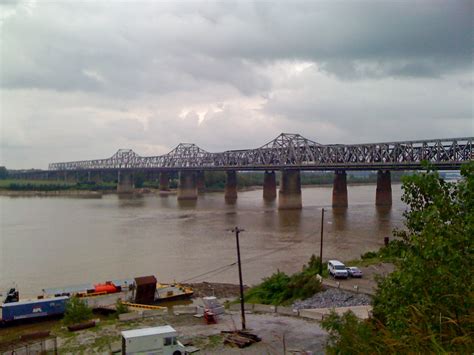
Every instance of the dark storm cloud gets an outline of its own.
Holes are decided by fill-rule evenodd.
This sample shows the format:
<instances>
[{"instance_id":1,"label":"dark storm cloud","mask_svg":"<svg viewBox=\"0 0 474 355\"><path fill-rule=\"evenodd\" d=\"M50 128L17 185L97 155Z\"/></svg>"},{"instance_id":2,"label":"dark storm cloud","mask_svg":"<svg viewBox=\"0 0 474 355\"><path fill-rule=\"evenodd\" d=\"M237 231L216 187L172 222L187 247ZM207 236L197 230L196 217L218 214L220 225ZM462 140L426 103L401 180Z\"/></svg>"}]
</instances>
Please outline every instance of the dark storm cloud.
<instances>
[{"instance_id":1,"label":"dark storm cloud","mask_svg":"<svg viewBox=\"0 0 474 355\"><path fill-rule=\"evenodd\" d=\"M319 62L321 69L345 79L357 79L392 76L409 77L437 77L453 71L466 70L471 64L473 2L469 1L429 1L399 2L274 3L183 3L175 4L149 3L78 3L39 3L30 15L11 16L3 23L2 66L2 88L49 88L59 90L103 91L110 94L191 90L213 82L231 85L247 95L270 90L270 83L258 70L258 66L277 60L306 60Z\"/></svg>"},{"instance_id":2,"label":"dark storm cloud","mask_svg":"<svg viewBox=\"0 0 474 355\"><path fill-rule=\"evenodd\" d=\"M143 155L164 154L181 142L193 142L210 151L256 147L284 132L299 133L322 143L349 143L473 135L473 79L472 55L473 1L405 1L249 2L243 1L193 2L138 2L80 1L48 2L27 0L0 4L0 99L0 164L15 168L46 167L49 162L109 157L119 148L131 148Z\"/></svg>"}]
</instances>

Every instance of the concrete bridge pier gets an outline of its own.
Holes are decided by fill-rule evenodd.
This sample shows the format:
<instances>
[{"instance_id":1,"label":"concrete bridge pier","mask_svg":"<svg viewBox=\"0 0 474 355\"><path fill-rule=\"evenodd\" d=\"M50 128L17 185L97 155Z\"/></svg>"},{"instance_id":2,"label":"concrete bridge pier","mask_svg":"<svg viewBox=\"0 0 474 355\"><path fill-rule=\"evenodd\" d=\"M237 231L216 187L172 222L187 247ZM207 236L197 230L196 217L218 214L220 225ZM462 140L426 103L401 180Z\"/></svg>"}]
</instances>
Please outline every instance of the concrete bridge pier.
<instances>
[{"instance_id":1,"label":"concrete bridge pier","mask_svg":"<svg viewBox=\"0 0 474 355\"><path fill-rule=\"evenodd\" d=\"M281 173L280 187L279 192L278 209L282 210L285 209L302 209L301 181L300 176L300 170L282 170Z\"/></svg>"},{"instance_id":2,"label":"concrete bridge pier","mask_svg":"<svg viewBox=\"0 0 474 355\"><path fill-rule=\"evenodd\" d=\"M335 172L333 184L332 203L332 207L348 207L347 179L346 170L336 170Z\"/></svg>"},{"instance_id":3,"label":"concrete bridge pier","mask_svg":"<svg viewBox=\"0 0 474 355\"><path fill-rule=\"evenodd\" d=\"M169 191L169 173L167 172L161 172L159 178L159 190L162 191Z\"/></svg>"},{"instance_id":4,"label":"concrete bridge pier","mask_svg":"<svg viewBox=\"0 0 474 355\"><path fill-rule=\"evenodd\" d=\"M276 197L276 176L274 171L265 171L264 175L263 194L263 198L266 200L274 200Z\"/></svg>"},{"instance_id":5,"label":"concrete bridge pier","mask_svg":"<svg viewBox=\"0 0 474 355\"><path fill-rule=\"evenodd\" d=\"M392 205L392 197L391 178L391 174L389 170L384 171L380 169L377 174L376 200L376 206L388 206Z\"/></svg>"},{"instance_id":6,"label":"concrete bridge pier","mask_svg":"<svg viewBox=\"0 0 474 355\"><path fill-rule=\"evenodd\" d=\"M197 184L196 171L179 171L179 178L178 191L177 196L178 200L196 200L198 196Z\"/></svg>"},{"instance_id":7,"label":"concrete bridge pier","mask_svg":"<svg viewBox=\"0 0 474 355\"><path fill-rule=\"evenodd\" d=\"M197 185L198 192L204 192L205 190L205 175L204 171L199 171L196 173Z\"/></svg>"},{"instance_id":8,"label":"concrete bridge pier","mask_svg":"<svg viewBox=\"0 0 474 355\"><path fill-rule=\"evenodd\" d=\"M225 200L229 202L235 201L237 198L237 174L235 170L230 170L226 172L226 176L225 195Z\"/></svg>"},{"instance_id":9,"label":"concrete bridge pier","mask_svg":"<svg viewBox=\"0 0 474 355\"><path fill-rule=\"evenodd\" d=\"M119 171L118 174L117 192L120 193L130 193L134 191L134 184L133 173L128 171Z\"/></svg>"}]
</instances>

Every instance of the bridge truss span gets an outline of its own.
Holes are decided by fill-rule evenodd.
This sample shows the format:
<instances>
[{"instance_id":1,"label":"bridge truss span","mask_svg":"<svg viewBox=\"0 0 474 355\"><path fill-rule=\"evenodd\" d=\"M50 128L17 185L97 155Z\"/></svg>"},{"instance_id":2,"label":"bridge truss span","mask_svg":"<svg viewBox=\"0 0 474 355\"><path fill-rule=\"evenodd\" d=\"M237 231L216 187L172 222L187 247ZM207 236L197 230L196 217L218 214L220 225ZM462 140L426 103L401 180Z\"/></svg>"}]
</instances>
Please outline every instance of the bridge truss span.
<instances>
[{"instance_id":1,"label":"bridge truss span","mask_svg":"<svg viewBox=\"0 0 474 355\"><path fill-rule=\"evenodd\" d=\"M428 161L434 166L441 169L459 169L461 164L473 160L474 156L473 144L473 137L394 142L343 145L339 144L323 145L305 138L298 134L283 134L259 148L242 150L232 150L215 153L207 152L194 144L182 143L167 154L157 156L143 157L128 149L121 149L111 157L106 159L90 160L49 164L49 171L103 170L139 169L172 170L268 170L281 169L326 170L345 169L349 170L402 169L420 169L423 161Z\"/></svg>"}]
</instances>

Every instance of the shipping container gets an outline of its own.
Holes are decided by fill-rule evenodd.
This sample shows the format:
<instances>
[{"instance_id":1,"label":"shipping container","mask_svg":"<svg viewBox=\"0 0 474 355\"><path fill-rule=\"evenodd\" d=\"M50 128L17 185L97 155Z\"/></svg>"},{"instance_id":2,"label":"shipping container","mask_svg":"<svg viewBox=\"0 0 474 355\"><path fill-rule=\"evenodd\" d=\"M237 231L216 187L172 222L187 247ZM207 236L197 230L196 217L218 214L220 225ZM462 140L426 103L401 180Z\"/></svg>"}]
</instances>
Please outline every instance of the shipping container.
<instances>
[{"instance_id":1,"label":"shipping container","mask_svg":"<svg viewBox=\"0 0 474 355\"><path fill-rule=\"evenodd\" d=\"M66 296L59 297L56 297L33 300L22 300L17 302L5 303L0 306L0 322L8 322L16 320L34 318L56 315L64 314L67 300L70 298Z\"/></svg>"}]
</instances>

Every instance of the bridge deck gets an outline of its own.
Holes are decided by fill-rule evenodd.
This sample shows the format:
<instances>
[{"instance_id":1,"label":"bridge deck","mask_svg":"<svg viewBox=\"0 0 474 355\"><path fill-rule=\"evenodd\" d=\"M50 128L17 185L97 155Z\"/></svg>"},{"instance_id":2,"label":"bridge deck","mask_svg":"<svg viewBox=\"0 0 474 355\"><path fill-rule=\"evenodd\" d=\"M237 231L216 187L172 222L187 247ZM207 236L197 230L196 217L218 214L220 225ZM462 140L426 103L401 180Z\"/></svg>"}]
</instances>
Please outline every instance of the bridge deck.
<instances>
[{"instance_id":1,"label":"bridge deck","mask_svg":"<svg viewBox=\"0 0 474 355\"><path fill-rule=\"evenodd\" d=\"M104 171L117 170L154 170L159 171L182 170L265 170L288 169L313 170L334 170L338 169L353 170L375 170L379 169L396 170L413 170L420 169L425 160L439 169L459 169L463 163L473 160L474 156L473 147L473 137L452 138L412 141L344 145L340 144L323 145L305 138L297 134L282 134L275 139L257 149L236 150L214 153L207 152L194 144L184 143L180 144L169 153L159 156L143 157L130 150L121 149L111 157L106 159L90 160L49 164L49 170L60 171L96 170Z\"/></svg>"}]
</instances>

